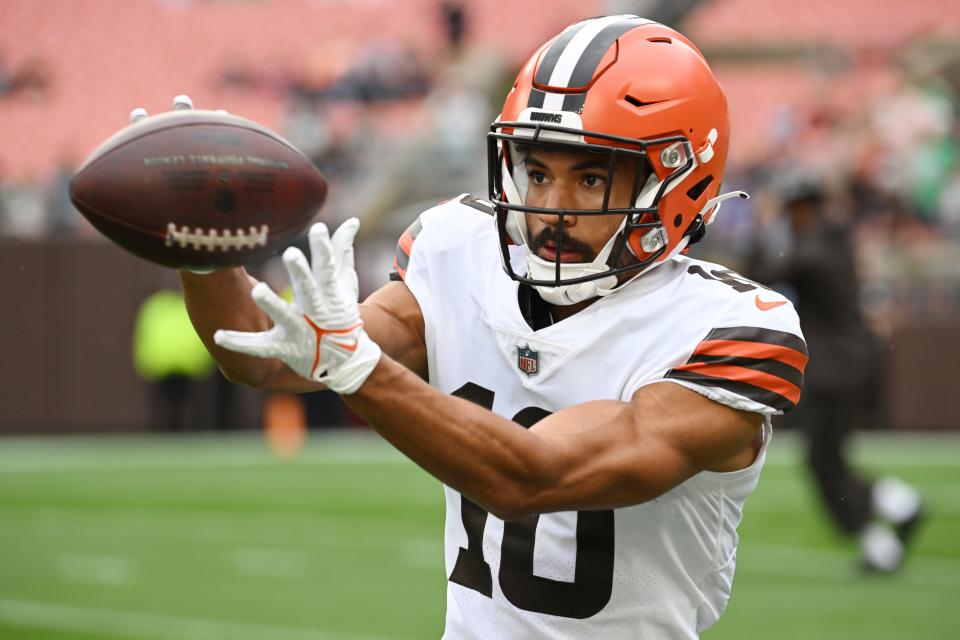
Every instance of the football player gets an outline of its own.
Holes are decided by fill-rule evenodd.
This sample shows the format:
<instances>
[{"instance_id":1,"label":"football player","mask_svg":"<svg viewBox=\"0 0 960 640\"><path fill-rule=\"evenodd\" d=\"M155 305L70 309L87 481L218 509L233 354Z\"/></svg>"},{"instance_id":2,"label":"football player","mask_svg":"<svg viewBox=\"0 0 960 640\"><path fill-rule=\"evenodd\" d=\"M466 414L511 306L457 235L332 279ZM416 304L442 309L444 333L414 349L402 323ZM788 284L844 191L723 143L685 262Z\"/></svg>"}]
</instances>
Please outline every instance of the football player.
<instances>
[{"instance_id":1,"label":"football player","mask_svg":"<svg viewBox=\"0 0 960 640\"><path fill-rule=\"evenodd\" d=\"M391 281L359 305L352 244L359 222L349 219L331 236L321 223L310 229L311 261L293 247L283 254L296 297L289 304L238 268L202 275L183 273L182 282L193 323L229 378L255 386L292 390L333 389L380 434L446 486L447 639L505 639L695 638L720 617L730 597L742 509L757 482L771 435L771 416L791 409L799 398L807 355L796 314L787 299L723 267L686 257L726 198L746 195L720 193L730 135L725 95L701 53L686 37L662 25L633 16L611 16L575 23L540 48L523 67L489 135L489 199L462 195L424 212L400 238Z\"/></svg>"}]
</instances>

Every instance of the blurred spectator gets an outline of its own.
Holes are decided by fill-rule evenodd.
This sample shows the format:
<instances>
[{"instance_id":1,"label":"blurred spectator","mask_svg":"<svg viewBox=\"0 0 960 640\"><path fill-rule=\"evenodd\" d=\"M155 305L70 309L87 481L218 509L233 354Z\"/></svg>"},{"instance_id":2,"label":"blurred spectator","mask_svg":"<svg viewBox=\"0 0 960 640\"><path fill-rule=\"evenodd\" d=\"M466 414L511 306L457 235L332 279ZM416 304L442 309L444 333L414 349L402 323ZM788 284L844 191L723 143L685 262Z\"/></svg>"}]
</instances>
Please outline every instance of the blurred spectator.
<instances>
[{"instance_id":1,"label":"blurred spectator","mask_svg":"<svg viewBox=\"0 0 960 640\"><path fill-rule=\"evenodd\" d=\"M229 58L220 78L220 83L225 87L236 89L256 89L260 81L255 67L249 63L245 57L235 54Z\"/></svg>"},{"instance_id":2,"label":"blurred spectator","mask_svg":"<svg viewBox=\"0 0 960 640\"><path fill-rule=\"evenodd\" d=\"M198 382L208 377L214 367L213 361L197 335L189 319L182 294L177 289L165 288L149 296L139 309L135 323L132 350L135 367L140 376L151 384L151 423L154 430L183 431L199 425L191 424L191 408L196 406L194 394Z\"/></svg>"},{"instance_id":3,"label":"blurred spectator","mask_svg":"<svg viewBox=\"0 0 960 640\"><path fill-rule=\"evenodd\" d=\"M50 73L47 63L42 59L34 57L26 60L17 68L7 72L0 66L0 97L14 97L20 95L24 95L28 97L41 97L46 95L50 82Z\"/></svg>"},{"instance_id":4,"label":"blurred spectator","mask_svg":"<svg viewBox=\"0 0 960 640\"><path fill-rule=\"evenodd\" d=\"M896 478L885 478L875 481L862 477L847 460L844 447L848 434L867 425L870 407L878 404L882 371L879 342L868 329L859 306L859 289L851 234L846 224L834 222L825 215L825 194L820 183L809 176L795 174L786 180L780 191L792 241L785 251L774 251L760 236L748 261L747 274L769 284L790 287L810 353L801 405L808 448L807 461L823 501L835 523L847 534L859 536L863 565L867 570L885 572L897 570L903 561L904 551L923 512L919 492ZM761 216L761 224L770 222Z\"/></svg>"},{"instance_id":5,"label":"blurred spectator","mask_svg":"<svg viewBox=\"0 0 960 640\"><path fill-rule=\"evenodd\" d=\"M444 0L441 4L441 14L449 51L453 55L459 54L466 29L466 13L462 3L454 0Z\"/></svg>"},{"instance_id":6,"label":"blurred spectator","mask_svg":"<svg viewBox=\"0 0 960 640\"><path fill-rule=\"evenodd\" d=\"M6 178L4 169L6 169L1 161L0 164L0 235L2 235L4 231L4 222L7 217L7 198L5 188L5 182Z\"/></svg>"},{"instance_id":7,"label":"blurred spectator","mask_svg":"<svg viewBox=\"0 0 960 640\"><path fill-rule=\"evenodd\" d=\"M944 187L940 195L939 202L940 222L951 232L954 237L960 237L960 164L958 164L951 176L947 179Z\"/></svg>"},{"instance_id":8,"label":"blurred spectator","mask_svg":"<svg viewBox=\"0 0 960 640\"><path fill-rule=\"evenodd\" d=\"M325 120L322 116L319 109L315 108L312 102L305 100L294 95L289 101L281 129L285 137L316 165L320 167L323 158L329 150L331 145L331 137Z\"/></svg>"},{"instance_id":9,"label":"blurred spectator","mask_svg":"<svg viewBox=\"0 0 960 640\"><path fill-rule=\"evenodd\" d=\"M4 60L2 56L0 56L0 98L10 92L10 77Z\"/></svg>"},{"instance_id":10,"label":"blurred spectator","mask_svg":"<svg viewBox=\"0 0 960 640\"><path fill-rule=\"evenodd\" d=\"M451 74L432 93L427 100L425 105L434 130L434 141L439 154L440 165L445 168L466 171L477 165L476 159L484 153L485 134L493 107L485 94L472 87L458 77Z\"/></svg>"},{"instance_id":11,"label":"blurred spectator","mask_svg":"<svg viewBox=\"0 0 960 640\"><path fill-rule=\"evenodd\" d=\"M70 201L69 190L70 182L79 163L69 154L64 154L48 186L46 197L46 208L51 234L55 236L66 236L73 235L84 220L82 216Z\"/></svg>"},{"instance_id":12,"label":"blurred spectator","mask_svg":"<svg viewBox=\"0 0 960 640\"><path fill-rule=\"evenodd\" d=\"M0 220L0 233L18 238L38 238L46 236L49 230L47 211L45 204L46 198L45 184L37 182L26 182L12 183L8 182L2 186L2 196L4 203L1 208L3 216Z\"/></svg>"}]
</instances>

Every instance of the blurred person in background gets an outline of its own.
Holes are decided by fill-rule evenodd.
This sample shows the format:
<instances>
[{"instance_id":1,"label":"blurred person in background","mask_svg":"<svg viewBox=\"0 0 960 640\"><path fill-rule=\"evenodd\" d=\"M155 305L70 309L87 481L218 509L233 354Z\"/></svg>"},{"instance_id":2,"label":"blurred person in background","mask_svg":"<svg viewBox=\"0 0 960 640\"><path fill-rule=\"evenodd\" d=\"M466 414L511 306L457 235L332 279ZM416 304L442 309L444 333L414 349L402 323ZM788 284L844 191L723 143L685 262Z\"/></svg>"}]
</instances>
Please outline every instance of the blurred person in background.
<instances>
[{"instance_id":1,"label":"blurred person in background","mask_svg":"<svg viewBox=\"0 0 960 640\"><path fill-rule=\"evenodd\" d=\"M860 288L850 227L828 216L826 192L822 183L812 175L798 170L780 181L778 190L787 227L788 245L772 240L779 232L774 223L775 208L757 210L761 229L745 269L749 277L786 290L794 300L812 358L806 373L806 386L798 414L807 439L807 462L821 497L833 521L844 532L859 539L864 570L878 572L893 572L902 565L905 550L923 513L920 495L913 487L892 476L873 481L860 474L849 461L845 447L849 434L867 426L881 395L883 367L881 344L866 324L860 306Z\"/></svg>"},{"instance_id":2,"label":"blurred person in background","mask_svg":"<svg viewBox=\"0 0 960 640\"><path fill-rule=\"evenodd\" d=\"M577 22L543 45L523 68L488 139L490 200L462 194L424 212L399 239L391 281L359 305L353 243L360 221L350 218L331 236L323 223L309 233L312 264L294 247L283 254L296 299L292 305L238 267L203 275L180 272L194 326L231 380L282 391L334 390L386 439L446 485L447 638L692 638L719 620L730 598L743 505L756 486L771 436L771 416L792 409L800 395L807 355L796 314L787 300L764 292L771 307L754 304L757 287L717 265L685 257L686 248L700 240L722 201L747 194L720 193L730 136L726 96L700 51L681 33L636 16L616 15Z\"/></svg>"},{"instance_id":3,"label":"blurred person in background","mask_svg":"<svg viewBox=\"0 0 960 640\"><path fill-rule=\"evenodd\" d=\"M54 173L47 184L46 193L46 209L49 222L49 234L54 237L67 237L75 235L84 219L70 201L69 190L70 181L75 173L79 163L72 153L63 153Z\"/></svg>"},{"instance_id":4,"label":"blurred person in background","mask_svg":"<svg viewBox=\"0 0 960 640\"><path fill-rule=\"evenodd\" d=\"M460 53L467 28L466 16L466 12L462 2L455 0L443 0L440 5L441 22L444 29L449 52L449 54L454 56Z\"/></svg>"},{"instance_id":5,"label":"blurred person in background","mask_svg":"<svg viewBox=\"0 0 960 640\"><path fill-rule=\"evenodd\" d=\"M132 349L135 368L139 375L150 384L151 400L150 422L153 429L160 431L185 431L196 426L197 405L195 391L199 383L209 377L214 367L214 362L193 329L185 305L183 295L174 288L166 287L147 297L138 311L135 322Z\"/></svg>"}]
</instances>

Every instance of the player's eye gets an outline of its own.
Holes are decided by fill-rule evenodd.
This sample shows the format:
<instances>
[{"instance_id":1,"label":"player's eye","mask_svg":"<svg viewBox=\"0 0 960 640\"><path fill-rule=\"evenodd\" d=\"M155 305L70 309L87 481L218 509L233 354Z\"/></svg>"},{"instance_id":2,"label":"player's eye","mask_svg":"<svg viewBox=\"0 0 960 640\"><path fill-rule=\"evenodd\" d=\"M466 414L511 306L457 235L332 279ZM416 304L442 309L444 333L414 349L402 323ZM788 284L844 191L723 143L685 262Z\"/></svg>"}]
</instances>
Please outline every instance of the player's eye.
<instances>
[{"instance_id":1,"label":"player's eye","mask_svg":"<svg viewBox=\"0 0 960 640\"><path fill-rule=\"evenodd\" d=\"M534 170L528 170L528 178L531 183L536 184L543 184L546 182L547 178L543 172Z\"/></svg>"},{"instance_id":2,"label":"player's eye","mask_svg":"<svg viewBox=\"0 0 960 640\"><path fill-rule=\"evenodd\" d=\"M586 174L583 178L583 184L588 187L599 187L605 185L605 177L595 174Z\"/></svg>"}]
</instances>

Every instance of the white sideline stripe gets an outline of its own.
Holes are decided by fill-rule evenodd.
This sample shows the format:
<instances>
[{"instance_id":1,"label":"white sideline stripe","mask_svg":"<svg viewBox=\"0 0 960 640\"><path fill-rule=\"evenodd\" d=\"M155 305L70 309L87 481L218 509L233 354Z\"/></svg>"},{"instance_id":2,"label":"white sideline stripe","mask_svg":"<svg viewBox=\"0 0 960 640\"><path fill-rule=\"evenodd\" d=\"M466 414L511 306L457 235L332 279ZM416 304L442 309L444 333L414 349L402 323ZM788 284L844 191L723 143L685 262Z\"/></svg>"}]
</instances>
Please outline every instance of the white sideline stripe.
<instances>
[{"instance_id":1,"label":"white sideline stripe","mask_svg":"<svg viewBox=\"0 0 960 640\"><path fill-rule=\"evenodd\" d=\"M238 574L253 577L282 578L293 578L316 577L320 573L314 569L311 556L300 550L289 548L281 548L255 547L245 546L234 549L232 556L233 565Z\"/></svg>"},{"instance_id":2,"label":"white sideline stripe","mask_svg":"<svg viewBox=\"0 0 960 640\"><path fill-rule=\"evenodd\" d=\"M235 468L265 466L279 466L284 462L274 458L232 456L234 457L219 457L183 459L163 458L149 458L138 460L111 459L89 460L58 459L36 460L25 459L15 460L7 460L0 462L0 474L48 472L67 472L113 470L167 469L214 467L219 468ZM370 453L361 453L357 455L339 455L335 457L307 457L289 462L295 466L350 466L374 463L381 464L412 464L398 454L385 455Z\"/></svg>"},{"instance_id":3,"label":"white sideline stripe","mask_svg":"<svg viewBox=\"0 0 960 640\"><path fill-rule=\"evenodd\" d=\"M402 565L414 570L432 572L441 572L445 571L442 545L437 541L426 539L414 539L406 541L400 548L399 558Z\"/></svg>"},{"instance_id":4,"label":"white sideline stripe","mask_svg":"<svg viewBox=\"0 0 960 640\"><path fill-rule=\"evenodd\" d=\"M807 578L840 581L860 582L864 579L856 570L857 550L846 551L760 544L746 541L738 551L737 573L774 576L788 578ZM960 589L960 562L953 557L923 556L910 557L909 552L901 573L887 578L910 586L944 589ZM887 579L879 576L879 580Z\"/></svg>"},{"instance_id":5,"label":"white sideline stripe","mask_svg":"<svg viewBox=\"0 0 960 640\"><path fill-rule=\"evenodd\" d=\"M399 640L394 636L376 636L338 632L331 632L261 624L226 621L207 618L180 616L142 612L73 606L51 603L9 599L0 599L0 620L7 624L31 628L95 634L106 634L155 640Z\"/></svg>"},{"instance_id":6,"label":"white sideline stripe","mask_svg":"<svg viewBox=\"0 0 960 640\"><path fill-rule=\"evenodd\" d=\"M127 558L116 556L65 554L57 557L56 566L62 581L72 583L91 584L107 586L124 586L133 582L133 567Z\"/></svg>"},{"instance_id":7,"label":"white sideline stripe","mask_svg":"<svg viewBox=\"0 0 960 640\"><path fill-rule=\"evenodd\" d=\"M31 458L27 456L11 459L0 458L0 474L51 472L72 472L114 470L170 469L187 468L235 468L289 465L294 466L350 466L374 463L413 465L397 451L370 447L369 449L359 448L352 451L339 451L331 453L310 452L291 461L284 461L268 455L265 451L259 454L252 452L219 454L181 458L173 454L153 457L105 457L94 459L77 459L73 457L51 458ZM123 456L122 452L117 452L116 456Z\"/></svg>"},{"instance_id":8,"label":"white sideline stripe","mask_svg":"<svg viewBox=\"0 0 960 640\"><path fill-rule=\"evenodd\" d=\"M181 523L170 523L171 519L192 521L188 537L214 541L237 540L236 525L253 523L257 526L251 532L258 535L289 531L296 526L312 529L318 526L348 528L352 535L350 541L365 545L371 540L382 538L376 531L382 528L407 526L412 532L409 537L429 540L433 538L421 534L421 530L436 531L436 526L390 518L355 518L322 514L274 512L270 511L225 511L159 507L153 508L126 508L119 510L104 510L96 507L53 505L36 505L17 507L0 504L0 514L11 514L6 522L21 522L26 517L42 520L41 524L66 536L72 535L70 528L78 526L77 520L87 519L99 527L112 526L117 520L153 526L157 523L161 528L180 527ZM356 533L358 526L366 531L360 536ZM4 519L0 518L0 529L4 528ZM162 538L168 538L170 534L164 533Z\"/></svg>"}]
</instances>

